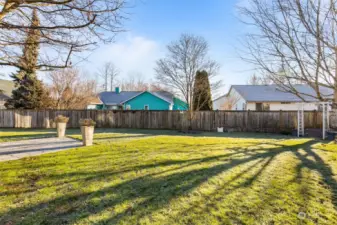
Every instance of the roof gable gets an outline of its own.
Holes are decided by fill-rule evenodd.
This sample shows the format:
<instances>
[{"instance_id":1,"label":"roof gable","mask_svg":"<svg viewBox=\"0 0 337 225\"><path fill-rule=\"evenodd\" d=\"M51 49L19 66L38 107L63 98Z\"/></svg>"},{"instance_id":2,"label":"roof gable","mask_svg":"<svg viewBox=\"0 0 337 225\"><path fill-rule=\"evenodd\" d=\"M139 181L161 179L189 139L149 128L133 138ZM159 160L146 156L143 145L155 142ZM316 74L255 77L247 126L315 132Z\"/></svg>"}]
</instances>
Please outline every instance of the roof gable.
<instances>
[{"instance_id":1,"label":"roof gable","mask_svg":"<svg viewBox=\"0 0 337 225\"><path fill-rule=\"evenodd\" d=\"M161 99L171 104L173 104L173 97L174 97L172 93L161 91L156 92L142 91L123 91L119 93L113 92L103 92L99 94L99 97L104 104L107 105L119 105L123 104L128 101L129 101L146 92L151 94L156 97Z\"/></svg>"},{"instance_id":2,"label":"roof gable","mask_svg":"<svg viewBox=\"0 0 337 225\"><path fill-rule=\"evenodd\" d=\"M123 91L119 93L113 92L101 92L99 95L100 100L106 105L118 105L127 100L143 92L137 91Z\"/></svg>"},{"instance_id":3,"label":"roof gable","mask_svg":"<svg viewBox=\"0 0 337 225\"><path fill-rule=\"evenodd\" d=\"M165 91L157 91L155 92L149 92L152 94L158 97L171 104L173 104L174 100L173 102L174 95L172 93Z\"/></svg>"},{"instance_id":4,"label":"roof gable","mask_svg":"<svg viewBox=\"0 0 337 225\"><path fill-rule=\"evenodd\" d=\"M125 105L130 104L132 105L132 107L136 106L149 104L150 105L154 108L164 105L167 107L171 104L171 103L165 100L150 92L145 91L145 92L142 93L124 102Z\"/></svg>"},{"instance_id":5,"label":"roof gable","mask_svg":"<svg viewBox=\"0 0 337 225\"><path fill-rule=\"evenodd\" d=\"M213 100L213 102L217 101L221 99L226 98L228 97L231 89L228 91L229 92L225 94L218 97Z\"/></svg>"},{"instance_id":6,"label":"roof gable","mask_svg":"<svg viewBox=\"0 0 337 225\"><path fill-rule=\"evenodd\" d=\"M125 103L131 100L136 98L141 95L145 93L148 93L164 101L170 103L168 104L172 104L173 103L173 99L172 98L170 99L166 96L165 96L162 94L158 92L153 92L145 91L143 92L142 92L132 97L131 98L124 101L121 103Z\"/></svg>"}]
</instances>

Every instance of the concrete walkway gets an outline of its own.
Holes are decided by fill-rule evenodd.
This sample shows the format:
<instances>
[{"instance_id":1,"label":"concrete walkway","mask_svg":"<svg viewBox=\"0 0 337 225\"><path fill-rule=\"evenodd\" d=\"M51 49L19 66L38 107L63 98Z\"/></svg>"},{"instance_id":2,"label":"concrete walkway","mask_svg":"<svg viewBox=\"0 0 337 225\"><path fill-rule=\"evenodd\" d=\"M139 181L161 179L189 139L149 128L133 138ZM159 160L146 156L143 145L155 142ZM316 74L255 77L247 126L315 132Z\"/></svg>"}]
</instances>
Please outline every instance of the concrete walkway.
<instances>
[{"instance_id":1,"label":"concrete walkway","mask_svg":"<svg viewBox=\"0 0 337 225\"><path fill-rule=\"evenodd\" d=\"M70 138L45 138L41 139L33 139L21 141L11 142L0 143L0 161L16 160L24 157L40 155L46 153L54 152L68 149L81 146L82 144L81 142Z\"/></svg>"}]
</instances>

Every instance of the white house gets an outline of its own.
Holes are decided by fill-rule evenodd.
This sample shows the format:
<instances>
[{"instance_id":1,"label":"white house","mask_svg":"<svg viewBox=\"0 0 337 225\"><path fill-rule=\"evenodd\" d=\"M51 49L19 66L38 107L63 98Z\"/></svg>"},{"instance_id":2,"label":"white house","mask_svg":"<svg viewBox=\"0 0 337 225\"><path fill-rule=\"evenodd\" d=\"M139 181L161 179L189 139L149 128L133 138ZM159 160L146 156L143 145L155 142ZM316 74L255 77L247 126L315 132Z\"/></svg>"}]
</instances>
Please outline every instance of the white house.
<instances>
[{"instance_id":1,"label":"white house","mask_svg":"<svg viewBox=\"0 0 337 225\"><path fill-rule=\"evenodd\" d=\"M0 79L0 90L3 92L0 92L0 109L5 109L5 106L4 106L7 99L9 99L12 94L12 90L14 89L14 83L12 81Z\"/></svg>"},{"instance_id":2,"label":"white house","mask_svg":"<svg viewBox=\"0 0 337 225\"><path fill-rule=\"evenodd\" d=\"M304 101L296 95L288 92L281 91L277 85L232 85L227 95L225 95L218 98L213 101L213 110L244 110L265 111L294 110L298 110L300 106ZM294 88L300 93L304 93L300 96L305 99L304 110L319 110L321 106L317 103L320 101L311 96L316 96L315 92L310 86L301 84L299 85L294 85ZM332 99L333 93L332 89L321 87L321 94Z\"/></svg>"}]
</instances>

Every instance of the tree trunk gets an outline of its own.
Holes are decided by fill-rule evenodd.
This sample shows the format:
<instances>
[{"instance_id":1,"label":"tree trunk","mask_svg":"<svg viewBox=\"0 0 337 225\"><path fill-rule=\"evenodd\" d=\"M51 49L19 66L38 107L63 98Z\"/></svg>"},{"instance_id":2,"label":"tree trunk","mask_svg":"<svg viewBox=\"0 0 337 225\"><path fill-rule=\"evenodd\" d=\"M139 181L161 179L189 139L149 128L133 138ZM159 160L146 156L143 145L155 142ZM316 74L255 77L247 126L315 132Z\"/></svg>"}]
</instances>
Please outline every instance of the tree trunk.
<instances>
[{"instance_id":1,"label":"tree trunk","mask_svg":"<svg viewBox=\"0 0 337 225\"><path fill-rule=\"evenodd\" d=\"M110 87L112 93L113 90L113 78L111 74L110 83Z\"/></svg>"},{"instance_id":2,"label":"tree trunk","mask_svg":"<svg viewBox=\"0 0 337 225\"><path fill-rule=\"evenodd\" d=\"M337 82L335 82L334 89L334 95L332 107L333 109L337 109Z\"/></svg>"},{"instance_id":3,"label":"tree trunk","mask_svg":"<svg viewBox=\"0 0 337 225\"><path fill-rule=\"evenodd\" d=\"M337 48L335 48L335 70L334 89L333 89L334 91L332 106L333 109L337 109Z\"/></svg>"}]
</instances>

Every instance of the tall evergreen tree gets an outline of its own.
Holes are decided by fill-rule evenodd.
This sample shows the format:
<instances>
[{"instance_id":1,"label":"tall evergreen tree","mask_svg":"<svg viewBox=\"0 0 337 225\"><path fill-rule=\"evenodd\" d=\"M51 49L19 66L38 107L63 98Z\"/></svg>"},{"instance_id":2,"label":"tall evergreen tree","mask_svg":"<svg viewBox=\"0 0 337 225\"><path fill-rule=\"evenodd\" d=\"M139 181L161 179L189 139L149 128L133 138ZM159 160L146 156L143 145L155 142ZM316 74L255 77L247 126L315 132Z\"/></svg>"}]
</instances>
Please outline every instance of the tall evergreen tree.
<instances>
[{"instance_id":1,"label":"tall evergreen tree","mask_svg":"<svg viewBox=\"0 0 337 225\"><path fill-rule=\"evenodd\" d=\"M49 97L49 93L45 89L42 82L37 78L36 73L36 66L38 58L39 53L39 49L40 31L36 29L30 29L27 36L23 50L23 54L19 62L20 68L17 72L12 74L11 76L13 79L15 84L15 88L12 93L12 98L7 101L5 105L7 108L18 109L39 109L46 108L50 107L51 102ZM31 28L38 27L40 23L37 12L36 10L33 10Z\"/></svg>"},{"instance_id":2,"label":"tall evergreen tree","mask_svg":"<svg viewBox=\"0 0 337 225\"><path fill-rule=\"evenodd\" d=\"M197 71L195 78L194 84L193 95L193 109L194 111L201 110L212 110L212 101L211 90L208 73L204 70L202 71Z\"/></svg>"}]
</instances>

